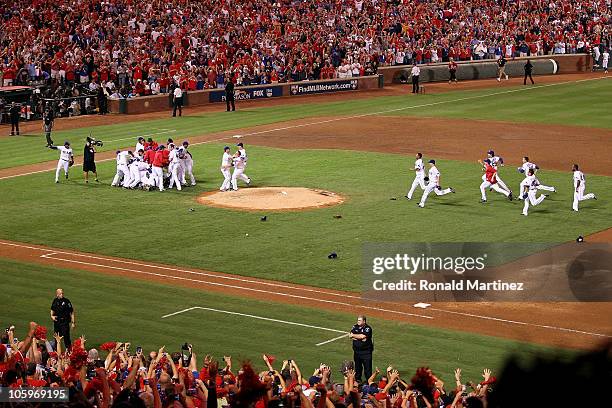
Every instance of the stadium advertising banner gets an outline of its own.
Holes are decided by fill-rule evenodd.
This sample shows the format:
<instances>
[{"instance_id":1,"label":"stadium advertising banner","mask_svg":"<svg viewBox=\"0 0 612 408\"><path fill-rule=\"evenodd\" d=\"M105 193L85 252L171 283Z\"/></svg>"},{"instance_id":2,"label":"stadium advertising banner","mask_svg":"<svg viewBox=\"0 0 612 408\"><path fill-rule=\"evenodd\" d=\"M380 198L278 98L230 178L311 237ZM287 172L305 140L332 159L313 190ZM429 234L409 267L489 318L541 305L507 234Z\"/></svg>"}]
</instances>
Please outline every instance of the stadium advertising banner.
<instances>
[{"instance_id":1,"label":"stadium advertising banner","mask_svg":"<svg viewBox=\"0 0 612 408\"><path fill-rule=\"evenodd\" d=\"M292 85L290 89L291 96L322 93L344 91L353 91L358 89L358 80L354 79L348 80L329 81L322 83L303 83Z\"/></svg>"},{"instance_id":2,"label":"stadium advertising banner","mask_svg":"<svg viewBox=\"0 0 612 408\"><path fill-rule=\"evenodd\" d=\"M268 98L279 97L283 96L283 91L281 86L266 86L262 87L239 89L235 89L235 101ZM209 100L211 103L222 102L226 101L225 90L221 90L219 91L213 91L209 93Z\"/></svg>"}]
</instances>

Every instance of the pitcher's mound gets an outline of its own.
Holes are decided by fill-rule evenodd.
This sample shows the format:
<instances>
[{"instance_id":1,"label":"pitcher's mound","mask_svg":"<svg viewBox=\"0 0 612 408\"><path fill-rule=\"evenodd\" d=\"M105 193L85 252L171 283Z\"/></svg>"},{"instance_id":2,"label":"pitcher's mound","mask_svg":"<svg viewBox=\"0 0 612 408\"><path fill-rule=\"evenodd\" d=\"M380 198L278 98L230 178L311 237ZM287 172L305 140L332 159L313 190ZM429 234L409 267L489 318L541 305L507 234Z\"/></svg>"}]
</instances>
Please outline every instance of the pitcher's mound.
<instances>
[{"instance_id":1,"label":"pitcher's mound","mask_svg":"<svg viewBox=\"0 0 612 408\"><path fill-rule=\"evenodd\" d=\"M251 210L300 210L304 209L325 207L339 204L345 201L343 197L332 192L322 190L298 187L264 187L260 188L242 188L237 191L218 192L209 192L202 195L197 199L199 203L210 206L217 207Z\"/></svg>"}]
</instances>

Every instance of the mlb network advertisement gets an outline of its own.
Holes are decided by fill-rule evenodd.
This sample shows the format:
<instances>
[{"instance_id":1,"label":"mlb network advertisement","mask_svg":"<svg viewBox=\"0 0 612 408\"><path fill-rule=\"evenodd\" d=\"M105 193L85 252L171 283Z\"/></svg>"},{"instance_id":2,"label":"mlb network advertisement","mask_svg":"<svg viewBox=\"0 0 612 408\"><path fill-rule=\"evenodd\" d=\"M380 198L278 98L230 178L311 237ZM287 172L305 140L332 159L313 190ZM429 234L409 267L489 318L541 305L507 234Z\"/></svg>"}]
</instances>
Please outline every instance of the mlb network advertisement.
<instances>
[{"instance_id":1,"label":"mlb network advertisement","mask_svg":"<svg viewBox=\"0 0 612 408\"><path fill-rule=\"evenodd\" d=\"M612 301L612 244L571 242L561 244L545 243L366 243L363 248L363 296L369 299L398 302L471 301L560 301L565 302Z\"/></svg>"},{"instance_id":2,"label":"mlb network advertisement","mask_svg":"<svg viewBox=\"0 0 612 408\"><path fill-rule=\"evenodd\" d=\"M321 83L310 83L305 82L291 86L290 91L291 95L300 95L332 92L345 91L352 91L358 89L358 80L340 80L338 81L329 81Z\"/></svg>"},{"instance_id":3,"label":"mlb network advertisement","mask_svg":"<svg viewBox=\"0 0 612 408\"><path fill-rule=\"evenodd\" d=\"M267 86L265 87L259 87L240 89L235 89L235 101L268 98L279 97L283 96L283 91L281 86ZM211 103L222 102L226 101L225 91L213 91L209 93L209 100Z\"/></svg>"}]
</instances>

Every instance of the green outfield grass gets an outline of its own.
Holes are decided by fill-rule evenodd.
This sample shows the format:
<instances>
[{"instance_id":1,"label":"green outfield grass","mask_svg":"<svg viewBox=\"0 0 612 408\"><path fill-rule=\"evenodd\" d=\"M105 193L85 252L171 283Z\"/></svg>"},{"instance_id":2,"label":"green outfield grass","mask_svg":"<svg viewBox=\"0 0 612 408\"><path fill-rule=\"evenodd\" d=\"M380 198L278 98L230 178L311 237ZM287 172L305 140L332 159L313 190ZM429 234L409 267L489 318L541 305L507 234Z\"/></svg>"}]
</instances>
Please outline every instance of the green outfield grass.
<instances>
[{"instance_id":1,"label":"green outfield grass","mask_svg":"<svg viewBox=\"0 0 612 408\"><path fill-rule=\"evenodd\" d=\"M197 186L182 191L150 192L124 190L108 186L116 170L113 161L101 164L99 170L103 183L85 185L78 170L71 181L54 184L51 172L4 180L0 185L0 205L5 215L0 218L0 238L123 257L133 258L324 287L360 290L362 244L366 242L563 242L612 226L612 178L588 175L587 190L597 193L599 200L584 202L579 213L571 211L572 181L570 172L543 171L537 174L543 183L556 186L559 191L533 210L528 218L521 215L522 202L510 202L498 193L489 193L489 204L480 204L481 167L474 163L440 160L438 164L444 184L455 188L458 192L440 198L432 194L423 210L403 197L412 179L411 173L401 170L412 166L412 159L399 155L347 151L307 150L294 151L250 146L248 172L256 186L299 186L323 188L345 195L348 201L339 206L302 212L258 213L211 208L200 205L194 199L203 192L218 188L222 178L217 166L223 145L196 145L192 150L196 163ZM517 191L522 176L509 164L499 172L510 187ZM335 250L340 258L330 261L326 255ZM259 219L264 213L270 217L264 224ZM334 214L342 214L342 219L334 219Z\"/></svg>"},{"instance_id":2,"label":"green outfield grass","mask_svg":"<svg viewBox=\"0 0 612 408\"><path fill-rule=\"evenodd\" d=\"M76 155L82 155L83 139L90 134L106 142L101 151L134 146L138 135L151 135L158 140L166 140L169 136L176 140L223 131L250 127L310 117L349 115L378 112L388 115L406 115L513 121L612 128L609 113L612 109L612 99L608 97L612 91L612 80L593 80L530 88L520 87L507 87L414 96L409 94L399 96L350 99L359 96L347 94L347 101L328 103L318 102L314 103L243 109L228 115L220 104L219 112L202 113L183 117L131 122L126 124L112 124L114 117L108 116L109 126L87 127L87 117L79 118L84 127L80 129L54 132L53 137L57 145L67 139L71 141ZM42 130L36 134L0 139L0 150L7 152L0 160L0 169L57 159L57 152L46 149Z\"/></svg>"},{"instance_id":3,"label":"green outfield grass","mask_svg":"<svg viewBox=\"0 0 612 408\"><path fill-rule=\"evenodd\" d=\"M338 333L204 310L196 310L164 319L160 317L189 307L198 306L347 331L354 322L355 316L287 305L280 305L177 287L168 286L74 270L67 270L20 263L0 259L0 268L3 272L0 317L2 327L15 324L19 339L23 336L29 321L33 320L48 327L49 338L53 327L49 317L49 309L56 287L62 287L76 308L77 328L72 332L73 338L85 334L88 349L107 341L130 341L133 349L141 345L147 353L164 345L168 351L177 351L184 342L192 342L200 364L205 354L210 354L220 361L224 355L231 355L236 365L247 359L253 361L256 367L263 370L262 353L274 354L279 361L275 364L277 369L283 359L295 359L300 365L304 376L308 378L316 366L323 362L331 365L336 379L341 361L353 359L349 341L343 339L317 347L317 343L337 337ZM454 369L461 366L465 380L479 381L484 367L498 371L507 357L513 355L526 364L537 356L553 355L568 359L574 352L484 336L423 327L380 319L371 318L367 321L373 326L375 347L374 364L384 369L391 363L408 378L418 366L428 366L447 383L452 383Z\"/></svg>"}]
</instances>

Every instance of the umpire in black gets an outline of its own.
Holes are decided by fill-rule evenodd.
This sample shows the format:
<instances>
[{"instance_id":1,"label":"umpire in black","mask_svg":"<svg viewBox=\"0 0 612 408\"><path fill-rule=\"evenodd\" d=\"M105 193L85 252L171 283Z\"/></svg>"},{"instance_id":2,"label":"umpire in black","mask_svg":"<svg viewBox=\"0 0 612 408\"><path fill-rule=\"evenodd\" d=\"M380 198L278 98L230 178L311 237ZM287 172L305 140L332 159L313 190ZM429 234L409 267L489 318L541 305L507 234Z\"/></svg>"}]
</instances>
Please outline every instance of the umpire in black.
<instances>
[{"instance_id":1,"label":"umpire in black","mask_svg":"<svg viewBox=\"0 0 612 408\"><path fill-rule=\"evenodd\" d=\"M228 76L227 81L225 88L225 94L227 109L228 113L230 110L230 104L231 106L231 111L235 111L235 93L234 84L231 78L229 77Z\"/></svg>"},{"instance_id":2,"label":"umpire in black","mask_svg":"<svg viewBox=\"0 0 612 408\"><path fill-rule=\"evenodd\" d=\"M21 107L13 101L9 109L9 115L11 123L11 136L20 134L19 127L19 123Z\"/></svg>"},{"instance_id":3,"label":"umpire in black","mask_svg":"<svg viewBox=\"0 0 612 408\"><path fill-rule=\"evenodd\" d=\"M56 291L56 296L51 305L51 317L54 322L54 332L63 337L66 350L70 347L71 343L70 334L70 329L75 327L75 316L73 306L69 299L65 298L63 295L63 289L59 288Z\"/></svg>"},{"instance_id":4,"label":"umpire in black","mask_svg":"<svg viewBox=\"0 0 612 408\"><path fill-rule=\"evenodd\" d=\"M362 381L362 373L365 374L365 380L369 379L372 374L372 356L374 347L372 339L373 332L371 327L366 322L366 316L360 315L357 319L357 323L352 328L349 336L353 341L353 346L355 369L355 379L360 382Z\"/></svg>"},{"instance_id":5,"label":"umpire in black","mask_svg":"<svg viewBox=\"0 0 612 408\"><path fill-rule=\"evenodd\" d=\"M47 147L53 146L54 142L51 138L51 134L54 123L55 115L52 107L48 106L45 110L43 114L43 124L47 145Z\"/></svg>"},{"instance_id":6,"label":"umpire in black","mask_svg":"<svg viewBox=\"0 0 612 408\"><path fill-rule=\"evenodd\" d=\"M532 77L533 68L533 64L529 61L529 58L524 66L524 85L526 85L528 76L532 84L534 84L534 81Z\"/></svg>"}]
</instances>

